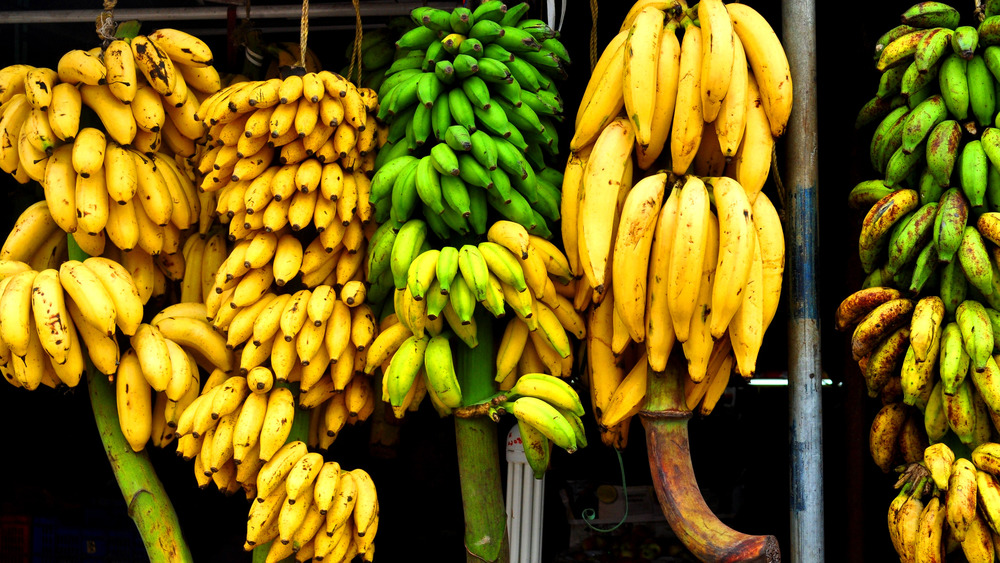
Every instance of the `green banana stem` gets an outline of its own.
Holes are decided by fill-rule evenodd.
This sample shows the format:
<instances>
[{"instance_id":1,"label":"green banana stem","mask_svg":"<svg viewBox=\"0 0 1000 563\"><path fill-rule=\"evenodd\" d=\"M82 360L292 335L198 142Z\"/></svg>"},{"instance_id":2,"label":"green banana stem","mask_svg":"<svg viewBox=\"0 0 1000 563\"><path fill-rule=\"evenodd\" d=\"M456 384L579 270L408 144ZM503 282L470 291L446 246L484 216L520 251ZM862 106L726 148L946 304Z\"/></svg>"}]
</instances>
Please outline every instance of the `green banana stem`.
<instances>
[{"instance_id":1,"label":"green banana stem","mask_svg":"<svg viewBox=\"0 0 1000 563\"><path fill-rule=\"evenodd\" d=\"M105 451L121 491L128 504L128 513L137 526L151 562L184 562L193 561L189 548L183 537L177 515L167 494L152 465L146 451L134 452L122 434L118 419L115 393L107 377L97 371L88 360L87 380L89 393L97 425Z\"/></svg>"},{"instance_id":2,"label":"green banana stem","mask_svg":"<svg viewBox=\"0 0 1000 563\"><path fill-rule=\"evenodd\" d=\"M496 423L486 416L467 418L455 417L456 440L460 482L466 527L465 540L468 562L498 562L505 563L509 561L509 543L506 531L506 516L503 491L501 485ZM469 406L488 402L496 391L491 368L494 364L493 349L492 319L481 308L477 308L476 319L479 345L473 349L456 344L455 357L456 370L463 393L463 406Z\"/></svg>"},{"instance_id":3,"label":"green banana stem","mask_svg":"<svg viewBox=\"0 0 1000 563\"><path fill-rule=\"evenodd\" d=\"M308 434L310 423L311 410L303 409L296 405L294 419L293 417L292 427L288 437L285 443L299 441L308 442ZM255 547L252 552L252 563L264 563L267 559L267 554L270 549L272 542L266 542ZM299 391L299 383L275 382L275 387L285 387L290 388L298 401ZM290 556L280 561L280 563L291 563L296 561L294 556Z\"/></svg>"},{"instance_id":4,"label":"green banana stem","mask_svg":"<svg viewBox=\"0 0 1000 563\"><path fill-rule=\"evenodd\" d=\"M780 550L775 536L751 536L733 530L720 521L706 504L698 486L691 463L687 424L692 414L685 401L683 377L686 373L686 363L679 350L673 353L665 371L661 373L650 372L648 379L647 403L640 415L646 434L648 452L653 483L662 509L673 531L698 559L704 561L751 561L774 562L780 561Z\"/></svg>"},{"instance_id":5,"label":"green banana stem","mask_svg":"<svg viewBox=\"0 0 1000 563\"><path fill-rule=\"evenodd\" d=\"M189 548L183 537L177 515L167 494L152 465L146 451L134 452L122 433L118 417L115 392L108 378L97 371L87 357L87 379L89 396L100 437L112 469L128 507L128 512L138 529L152 563L193 561ZM84 261L88 256L78 245L72 235L67 235L69 259Z\"/></svg>"}]
</instances>

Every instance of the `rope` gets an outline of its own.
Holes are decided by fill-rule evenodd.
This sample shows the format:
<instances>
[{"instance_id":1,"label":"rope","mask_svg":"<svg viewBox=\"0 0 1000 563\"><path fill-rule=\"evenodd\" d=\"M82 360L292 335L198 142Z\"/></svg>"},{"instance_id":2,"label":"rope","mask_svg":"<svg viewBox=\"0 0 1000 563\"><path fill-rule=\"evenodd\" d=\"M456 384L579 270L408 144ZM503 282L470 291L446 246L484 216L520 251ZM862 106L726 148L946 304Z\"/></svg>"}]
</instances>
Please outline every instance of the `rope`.
<instances>
[{"instance_id":1,"label":"rope","mask_svg":"<svg viewBox=\"0 0 1000 563\"><path fill-rule=\"evenodd\" d=\"M360 84L362 71L361 52L361 46L363 34L361 16L360 11L359 0L352 0L355 13L355 39L347 79L355 82L356 84ZM357 63L357 79L353 78L355 65Z\"/></svg>"},{"instance_id":2,"label":"rope","mask_svg":"<svg viewBox=\"0 0 1000 563\"><path fill-rule=\"evenodd\" d=\"M244 6L245 8L245 14L244 19L248 21L251 19L251 0L245 0Z\"/></svg>"},{"instance_id":3,"label":"rope","mask_svg":"<svg viewBox=\"0 0 1000 563\"><path fill-rule=\"evenodd\" d=\"M592 18L592 25L589 48L590 62L591 71L593 71L596 66L597 58L597 32L598 10L598 4L597 0L590 0L590 7Z\"/></svg>"},{"instance_id":4,"label":"rope","mask_svg":"<svg viewBox=\"0 0 1000 563\"><path fill-rule=\"evenodd\" d=\"M309 0L303 0L300 27L300 57L299 66L305 69L306 63L307 44L308 34L308 20Z\"/></svg>"},{"instance_id":5,"label":"rope","mask_svg":"<svg viewBox=\"0 0 1000 563\"><path fill-rule=\"evenodd\" d=\"M99 37L104 43L108 43L113 40L116 29L116 25L114 21L113 11L116 6L117 0L103 0L102 5L103 10L96 19L96 32Z\"/></svg>"}]
</instances>

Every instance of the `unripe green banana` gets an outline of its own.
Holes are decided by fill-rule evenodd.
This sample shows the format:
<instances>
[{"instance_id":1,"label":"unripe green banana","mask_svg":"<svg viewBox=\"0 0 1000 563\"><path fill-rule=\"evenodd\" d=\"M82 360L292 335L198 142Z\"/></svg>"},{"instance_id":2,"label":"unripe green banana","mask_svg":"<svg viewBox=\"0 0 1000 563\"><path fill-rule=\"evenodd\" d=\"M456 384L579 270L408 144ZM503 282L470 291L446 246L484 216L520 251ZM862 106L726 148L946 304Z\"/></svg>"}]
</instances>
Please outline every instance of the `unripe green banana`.
<instances>
[{"instance_id":1,"label":"unripe green banana","mask_svg":"<svg viewBox=\"0 0 1000 563\"><path fill-rule=\"evenodd\" d=\"M970 225L964 229L963 237L957 255L962 268L970 284L986 297L993 293L992 269L990 256L978 231L974 226Z\"/></svg>"},{"instance_id":2,"label":"unripe green banana","mask_svg":"<svg viewBox=\"0 0 1000 563\"><path fill-rule=\"evenodd\" d=\"M914 63L918 71L925 72L937 63L940 59L949 49L953 30L943 27L933 31L922 38L918 46L914 56Z\"/></svg>"},{"instance_id":3,"label":"unripe green banana","mask_svg":"<svg viewBox=\"0 0 1000 563\"><path fill-rule=\"evenodd\" d=\"M967 61L955 53L951 53L944 57L939 73L939 85L941 94L951 115L958 120L967 120L970 98L968 80L966 74Z\"/></svg>"},{"instance_id":4,"label":"unripe green banana","mask_svg":"<svg viewBox=\"0 0 1000 563\"><path fill-rule=\"evenodd\" d=\"M908 105L912 105L910 98L916 96L918 92L923 92L927 87L932 85L936 88L940 68L940 64L935 64L925 71L918 71L915 62L903 67L895 67L886 71L886 73L899 68L904 68L903 75L900 80L899 92L907 101ZM885 87L890 88L891 82Z\"/></svg>"},{"instance_id":5,"label":"unripe green banana","mask_svg":"<svg viewBox=\"0 0 1000 563\"><path fill-rule=\"evenodd\" d=\"M916 168L924 162L926 155L925 143L922 142L912 149L912 152L908 153L904 152L902 146L893 153L886 164L885 171L885 180L888 185L899 186Z\"/></svg>"},{"instance_id":6,"label":"unripe green banana","mask_svg":"<svg viewBox=\"0 0 1000 563\"><path fill-rule=\"evenodd\" d=\"M931 202L924 205L916 211L912 213L910 219L899 227L899 232L889 242L889 259L887 268L890 273L894 273L903 265L915 259L930 238L938 206L938 202Z\"/></svg>"},{"instance_id":7,"label":"unripe green banana","mask_svg":"<svg viewBox=\"0 0 1000 563\"><path fill-rule=\"evenodd\" d=\"M852 189L848 197L848 205L854 209L868 209L879 200L893 192L893 188L886 186L882 179L874 179L860 182ZM923 196L920 201L924 201Z\"/></svg>"},{"instance_id":8,"label":"unripe green banana","mask_svg":"<svg viewBox=\"0 0 1000 563\"><path fill-rule=\"evenodd\" d=\"M927 168L939 186L945 188L950 187L950 180L956 161L962 136L962 129L958 121L951 119L942 121L935 126L928 135L926 147L926 158Z\"/></svg>"},{"instance_id":9,"label":"unripe green banana","mask_svg":"<svg viewBox=\"0 0 1000 563\"><path fill-rule=\"evenodd\" d=\"M994 345L994 338L991 322L985 308L980 302L973 300L966 300L960 304L956 312L956 322L960 330L965 349L970 358L972 367L977 371L982 371L986 369L987 361L992 358L992 353Z\"/></svg>"},{"instance_id":10,"label":"unripe green banana","mask_svg":"<svg viewBox=\"0 0 1000 563\"><path fill-rule=\"evenodd\" d=\"M983 370L974 369L970 373L979 395L993 413L1000 409L1000 369L993 356L989 356Z\"/></svg>"},{"instance_id":11,"label":"unripe green banana","mask_svg":"<svg viewBox=\"0 0 1000 563\"><path fill-rule=\"evenodd\" d=\"M967 61L973 57L978 43L978 31L975 27L969 26L960 26L955 28L951 41L953 51Z\"/></svg>"},{"instance_id":12,"label":"unripe green banana","mask_svg":"<svg viewBox=\"0 0 1000 563\"><path fill-rule=\"evenodd\" d=\"M944 99L939 95L933 95L922 102L907 115L904 121L901 147L904 153L911 153L923 142L932 129L947 118L947 108L944 103Z\"/></svg>"},{"instance_id":13,"label":"unripe green banana","mask_svg":"<svg viewBox=\"0 0 1000 563\"><path fill-rule=\"evenodd\" d=\"M964 444L971 444L974 438L976 425L976 412L973 395L974 391L972 382L966 379L958 387L953 395L943 394L943 401L949 426Z\"/></svg>"},{"instance_id":14,"label":"unripe green banana","mask_svg":"<svg viewBox=\"0 0 1000 563\"><path fill-rule=\"evenodd\" d=\"M940 363L939 368L942 385L942 392L946 395L952 395L956 393L968 373L970 362L970 358L965 348L961 330L957 322L950 322L945 325L942 331L939 358Z\"/></svg>"},{"instance_id":15,"label":"unripe green banana","mask_svg":"<svg viewBox=\"0 0 1000 563\"><path fill-rule=\"evenodd\" d=\"M940 186L926 166L925 166L918 179L917 184L917 190L919 194L921 202L938 202L944 191L945 187Z\"/></svg>"},{"instance_id":16,"label":"unripe green banana","mask_svg":"<svg viewBox=\"0 0 1000 563\"><path fill-rule=\"evenodd\" d=\"M938 267L937 252L933 240L929 240L920 251L913 266L908 287L911 294L918 295L921 293L928 282L934 280L934 275Z\"/></svg>"},{"instance_id":17,"label":"unripe green banana","mask_svg":"<svg viewBox=\"0 0 1000 563\"><path fill-rule=\"evenodd\" d=\"M984 56L976 54L968 61L966 73L969 85L970 101L970 108L977 124L981 127L987 126L993 122L996 105L994 77L987 67Z\"/></svg>"},{"instance_id":18,"label":"unripe green banana","mask_svg":"<svg viewBox=\"0 0 1000 563\"><path fill-rule=\"evenodd\" d=\"M953 7L942 2L928 1L915 4L906 10L901 17L903 24L921 28L934 27L942 27L950 29L956 28L960 20L960 13Z\"/></svg>"},{"instance_id":19,"label":"unripe green banana","mask_svg":"<svg viewBox=\"0 0 1000 563\"><path fill-rule=\"evenodd\" d=\"M963 193L957 188L950 188L942 195L935 221L933 237L938 253L938 257L941 262L950 262L961 244L965 229L969 211L969 205Z\"/></svg>"},{"instance_id":20,"label":"unripe green banana","mask_svg":"<svg viewBox=\"0 0 1000 563\"><path fill-rule=\"evenodd\" d=\"M965 300L967 293L967 280L964 272L958 260L953 260L942 268L939 294L944 304L946 315L953 316L957 310L958 305Z\"/></svg>"}]
</instances>

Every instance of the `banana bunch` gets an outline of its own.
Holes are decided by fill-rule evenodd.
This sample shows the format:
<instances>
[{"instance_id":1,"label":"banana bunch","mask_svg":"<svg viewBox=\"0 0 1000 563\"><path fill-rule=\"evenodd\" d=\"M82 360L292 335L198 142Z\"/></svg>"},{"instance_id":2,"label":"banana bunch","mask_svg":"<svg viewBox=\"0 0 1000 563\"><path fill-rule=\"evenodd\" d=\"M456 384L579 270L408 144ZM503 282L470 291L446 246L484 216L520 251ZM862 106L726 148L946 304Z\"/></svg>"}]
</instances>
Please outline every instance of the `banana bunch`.
<instances>
[{"instance_id":1,"label":"banana bunch","mask_svg":"<svg viewBox=\"0 0 1000 563\"><path fill-rule=\"evenodd\" d=\"M649 175L632 186L627 156L632 144L629 122L619 117L602 133L602 137L622 131L609 146L601 138L586 160L574 154L566 179L585 182L584 173L592 174L593 181L610 183L615 188L606 206L621 208L616 225L605 223L607 231L584 231L585 250L599 265L579 280L576 308L590 307L587 345L591 394L599 427L611 429L640 410L646 393L646 370L663 371L674 346L679 343L688 362L688 407L710 413L725 387L733 368L747 379L753 376L765 332L776 312L782 285L784 257L783 230L778 213L766 195L759 193L752 203L740 182L729 177L674 176L670 171ZM589 245L599 236L606 240L610 251L600 254ZM586 279L592 271L601 283L595 287Z\"/></svg>"},{"instance_id":2,"label":"banana bunch","mask_svg":"<svg viewBox=\"0 0 1000 563\"><path fill-rule=\"evenodd\" d=\"M720 0L699 3L689 10L684 2L640 0L631 7L618 33L605 48L594 69L577 113L571 149L576 154L591 146L621 112L634 124L637 165L642 170L654 169L661 155L670 157L661 165L679 175L686 174L693 163L698 175L731 175L745 186L752 198L766 181L774 139L784 133L792 105L792 86L787 59L775 32L763 17L747 4L725 4Z\"/></svg>"},{"instance_id":3,"label":"banana bunch","mask_svg":"<svg viewBox=\"0 0 1000 563\"><path fill-rule=\"evenodd\" d=\"M413 10L410 17L418 25L396 40L396 60L392 62L379 89L380 106L378 117L387 123L386 142L376 160L371 195L377 222L394 221L397 227L411 218L421 217L439 238L474 233L481 236L487 232L489 207L504 218L521 224L533 234L550 239L549 222L559 220L561 175L547 164L557 152L556 122L561 120L562 102L552 79L563 75L562 63L569 62L564 48L550 28L539 20L523 19L530 7L524 2L508 9L500 0L491 0L472 10L462 7L449 11L424 7Z\"/></svg>"},{"instance_id":4,"label":"banana bunch","mask_svg":"<svg viewBox=\"0 0 1000 563\"><path fill-rule=\"evenodd\" d=\"M358 88L336 73L322 71L260 81L236 83L207 98L197 114L208 127L208 149L197 164L202 176L200 189L216 194L215 214L228 225L230 240L247 240L259 231L279 232L285 226L296 232L311 224L320 232L331 229L326 238L341 237L356 215L363 224L371 220L374 212L369 202L370 181L367 173L372 170L380 136L374 116L379 102L374 91Z\"/></svg>"},{"instance_id":5,"label":"banana bunch","mask_svg":"<svg viewBox=\"0 0 1000 563\"><path fill-rule=\"evenodd\" d=\"M321 454L308 453L306 443L295 441L285 445L267 462L260 467L256 482L257 498L249 511L245 549L272 541L265 561L278 562L294 555L297 561L315 560L350 561L359 556L365 561L372 561L374 556L374 542L379 520L379 505L374 482L369 474L362 469L346 470L335 461L325 462Z\"/></svg>"},{"instance_id":6,"label":"banana bunch","mask_svg":"<svg viewBox=\"0 0 1000 563\"><path fill-rule=\"evenodd\" d=\"M573 279L565 256L553 243L531 234L521 225L512 221L496 221L489 229L486 242L430 249L427 239L428 227L426 222L411 218L396 232L386 223L373 236L367 269L368 278L374 279L372 295L380 298L385 291L377 290L378 280L387 277L386 285L392 292L392 312L386 315L388 327L381 331L367 354L366 371L371 374L381 365L383 376L383 395L399 419L416 398L422 398L418 387L423 384L442 415L462 405L462 394L456 379L449 338L452 334L472 349L478 345L475 311L478 302L496 318L506 315L505 302L516 314L507 325L498 351L496 380L509 389L517 378L519 366L558 377L568 377L573 367L573 348L568 334L580 339L586 335L586 324L567 296L559 294L555 285L564 286ZM535 361L525 360L529 345Z\"/></svg>"},{"instance_id":7,"label":"banana bunch","mask_svg":"<svg viewBox=\"0 0 1000 563\"><path fill-rule=\"evenodd\" d=\"M185 232L196 225L204 233L210 223L214 200L195 190L192 160L200 156L204 128L193 116L201 101L220 87L220 77L212 66L212 54L202 40L175 29L160 29L146 36L114 40L104 49L70 51L61 58L56 70L19 64L0 70L0 130L4 139L0 168L24 182L35 180L42 185L49 212L62 231L74 233L76 241L89 256L103 255L109 238L115 248L128 252L137 247L151 255L176 252Z\"/></svg>"},{"instance_id":8,"label":"banana bunch","mask_svg":"<svg viewBox=\"0 0 1000 563\"><path fill-rule=\"evenodd\" d=\"M521 434L525 453L529 464L538 479L542 478L549 465L552 444L562 448L571 453L587 445L582 419L584 408L576 391L566 382L558 377L543 373L528 372L520 375L513 386L505 392L505 398L496 411L514 414Z\"/></svg>"},{"instance_id":9,"label":"banana bunch","mask_svg":"<svg viewBox=\"0 0 1000 563\"><path fill-rule=\"evenodd\" d=\"M1000 444L988 441L959 457L946 443L937 443L926 448L919 458L922 471L915 477L907 478L901 487L900 493L891 501L888 513L888 526L892 542L902 561L928 561L943 560L947 554L960 549L969 562L994 562L998 538L996 530L1000 527L1000 484L997 480L1000 473Z\"/></svg>"},{"instance_id":10,"label":"banana bunch","mask_svg":"<svg viewBox=\"0 0 1000 563\"><path fill-rule=\"evenodd\" d=\"M101 257L92 257L82 262L65 260L39 271L11 256L10 250L6 246L0 252L3 275L0 281L0 322L6 321L6 327L0 331L0 370L11 384L33 391L41 384L51 387L63 385L75 387L86 369L86 353L102 373L114 375L118 367L119 349L115 335L118 328L125 334L131 336L137 331L142 319L143 305L130 275L120 264ZM52 228L64 236L53 223Z\"/></svg>"}]
</instances>

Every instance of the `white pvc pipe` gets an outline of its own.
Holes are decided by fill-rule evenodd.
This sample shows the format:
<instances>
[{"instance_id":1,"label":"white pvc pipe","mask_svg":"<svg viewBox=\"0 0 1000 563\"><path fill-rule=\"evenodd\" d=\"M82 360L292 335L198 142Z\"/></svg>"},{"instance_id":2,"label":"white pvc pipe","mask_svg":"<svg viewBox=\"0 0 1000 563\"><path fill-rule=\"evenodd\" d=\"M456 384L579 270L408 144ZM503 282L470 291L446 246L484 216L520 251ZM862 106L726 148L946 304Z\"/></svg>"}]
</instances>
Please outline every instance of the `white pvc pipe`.
<instances>
[{"instance_id":1,"label":"white pvc pipe","mask_svg":"<svg viewBox=\"0 0 1000 563\"><path fill-rule=\"evenodd\" d=\"M520 563L534 563L531 557L531 540L533 524L533 510L532 512L534 487L533 483L534 479L533 472L529 464L525 463L521 465L523 491L519 511L522 518L520 529L520 541L519 545L520 559Z\"/></svg>"},{"instance_id":2,"label":"white pvc pipe","mask_svg":"<svg viewBox=\"0 0 1000 563\"><path fill-rule=\"evenodd\" d=\"M512 490L512 501L511 505L512 515L512 525L509 529L510 535L510 563L522 563L519 556L520 535L522 514L520 509L522 494L522 472L520 469L520 464L514 464L514 468L512 472L508 477L510 482L509 486Z\"/></svg>"},{"instance_id":3,"label":"white pvc pipe","mask_svg":"<svg viewBox=\"0 0 1000 563\"><path fill-rule=\"evenodd\" d=\"M533 479L532 486L533 484L532 521L530 549L532 563L541 563L541 557L542 530L543 516L544 492L544 483L545 479L543 475L542 479Z\"/></svg>"}]
</instances>

